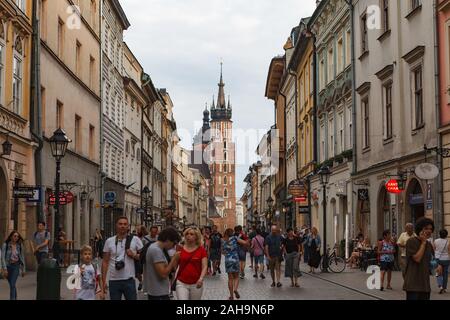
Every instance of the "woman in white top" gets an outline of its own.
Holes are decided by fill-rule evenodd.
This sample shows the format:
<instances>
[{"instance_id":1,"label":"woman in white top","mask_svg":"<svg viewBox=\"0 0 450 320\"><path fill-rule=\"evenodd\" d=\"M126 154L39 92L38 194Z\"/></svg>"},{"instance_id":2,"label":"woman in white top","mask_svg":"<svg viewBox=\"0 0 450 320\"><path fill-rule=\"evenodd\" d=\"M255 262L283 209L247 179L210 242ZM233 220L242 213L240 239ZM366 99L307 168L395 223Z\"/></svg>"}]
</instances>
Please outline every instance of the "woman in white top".
<instances>
[{"instance_id":1,"label":"woman in white top","mask_svg":"<svg viewBox=\"0 0 450 320\"><path fill-rule=\"evenodd\" d=\"M441 294L445 293L447 289L449 272L450 260L450 249L448 237L448 231L443 229L440 233L440 238L434 241L435 258L439 260L438 276L437 280L440 291L440 295Z\"/></svg>"}]
</instances>

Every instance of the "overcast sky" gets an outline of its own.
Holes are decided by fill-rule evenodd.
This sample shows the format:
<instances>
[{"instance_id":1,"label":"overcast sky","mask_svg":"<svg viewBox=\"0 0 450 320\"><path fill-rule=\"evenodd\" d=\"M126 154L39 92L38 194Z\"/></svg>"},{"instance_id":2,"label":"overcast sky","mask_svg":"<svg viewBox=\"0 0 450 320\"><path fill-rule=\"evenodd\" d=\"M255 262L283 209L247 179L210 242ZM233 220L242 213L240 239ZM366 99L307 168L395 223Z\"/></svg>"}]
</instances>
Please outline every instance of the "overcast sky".
<instances>
[{"instance_id":1,"label":"overcast sky","mask_svg":"<svg viewBox=\"0 0 450 320\"><path fill-rule=\"evenodd\" d=\"M155 84L159 88L167 88L175 105L174 112L184 147L191 148L191 139L195 127L201 126L202 113L207 101L210 106L213 94L217 97L221 58L224 63L225 94L232 97L234 128L245 129L268 130L274 123L273 102L264 97L267 73L271 59L275 56L284 53L283 47L292 28L298 25L301 18L311 16L315 7L315 0L144 0L120 0L131 26L125 33L125 40ZM236 195L239 199L245 189L243 180L253 159L249 159L237 166L236 179ZM256 150L256 144L248 147L252 153Z\"/></svg>"}]
</instances>

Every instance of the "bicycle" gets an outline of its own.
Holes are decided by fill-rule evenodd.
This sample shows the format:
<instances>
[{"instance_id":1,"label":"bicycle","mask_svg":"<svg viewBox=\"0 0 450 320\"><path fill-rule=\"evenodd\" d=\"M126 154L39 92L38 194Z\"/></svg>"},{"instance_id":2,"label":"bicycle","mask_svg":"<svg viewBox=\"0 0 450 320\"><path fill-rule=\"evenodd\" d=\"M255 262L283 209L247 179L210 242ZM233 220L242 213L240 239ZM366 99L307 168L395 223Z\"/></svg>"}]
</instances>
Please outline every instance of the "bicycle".
<instances>
[{"instance_id":1,"label":"bicycle","mask_svg":"<svg viewBox=\"0 0 450 320\"><path fill-rule=\"evenodd\" d=\"M346 268L346 263L344 259L338 256L337 251L338 247L339 246L335 245L333 250L331 251L330 247L328 247L327 252L327 269L334 273L342 273ZM320 266L320 270L323 270L324 263L323 260L324 257L322 255Z\"/></svg>"}]
</instances>

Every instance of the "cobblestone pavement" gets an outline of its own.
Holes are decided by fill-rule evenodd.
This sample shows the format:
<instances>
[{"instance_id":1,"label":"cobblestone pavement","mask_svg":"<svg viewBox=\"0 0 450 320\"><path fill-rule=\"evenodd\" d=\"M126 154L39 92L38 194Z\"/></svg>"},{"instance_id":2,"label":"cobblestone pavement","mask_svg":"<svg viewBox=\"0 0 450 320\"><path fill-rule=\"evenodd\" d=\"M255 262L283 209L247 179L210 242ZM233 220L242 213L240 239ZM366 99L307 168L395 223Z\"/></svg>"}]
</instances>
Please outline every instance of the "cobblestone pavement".
<instances>
[{"instance_id":1,"label":"cobblestone pavement","mask_svg":"<svg viewBox=\"0 0 450 320\"><path fill-rule=\"evenodd\" d=\"M374 300L378 299L389 300L402 300L406 297L402 289L402 281L401 272L394 273L392 284L394 290L384 292L369 290L366 285L369 275L357 270L347 270L341 274L319 274L311 275L307 273L308 269L307 265L302 265L303 275L300 279L301 288L291 288L289 279L282 277L283 288L270 288L271 280L268 271L265 280L253 278L252 270L247 266L245 279L240 281L239 292L242 300ZM208 277L205 282L203 300L227 300L229 295L227 287L227 275L223 273L214 277ZM19 300L34 300L36 296L36 273L28 273L25 278L19 278L17 285ZM66 288L65 283L68 276L64 270L61 288L62 300L74 300L74 294ZM442 295L437 294L436 279L432 278L432 300L450 300L450 294ZM0 280L0 300L7 300L9 296L8 283L4 280ZM146 296L139 292L139 300L145 300Z\"/></svg>"}]
</instances>

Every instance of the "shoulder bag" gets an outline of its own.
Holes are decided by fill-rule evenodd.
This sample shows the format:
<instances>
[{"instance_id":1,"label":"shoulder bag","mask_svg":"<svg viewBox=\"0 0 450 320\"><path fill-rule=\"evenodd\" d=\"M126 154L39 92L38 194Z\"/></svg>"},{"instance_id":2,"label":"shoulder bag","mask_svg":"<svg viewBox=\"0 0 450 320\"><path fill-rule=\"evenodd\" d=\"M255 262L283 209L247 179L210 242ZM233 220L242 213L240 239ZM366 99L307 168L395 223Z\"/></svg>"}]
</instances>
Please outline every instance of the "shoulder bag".
<instances>
[{"instance_id":1,"label":"shoulder bag","mask_svg":"<svg viewBox=\"0 0 450 320\"><path fill-rule=\"evenodd\" d=\"M184 265L179 267L175 277L171 285L171 290L172 292L176 291L176 288L178 277L184 270L189 263L190 263L194 256L200 248L200 247L193 252L191 254L187 261Z\"/></svg>"}]
</instances>

